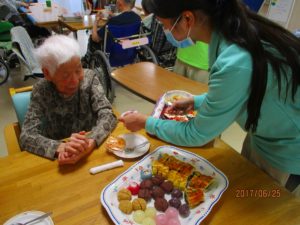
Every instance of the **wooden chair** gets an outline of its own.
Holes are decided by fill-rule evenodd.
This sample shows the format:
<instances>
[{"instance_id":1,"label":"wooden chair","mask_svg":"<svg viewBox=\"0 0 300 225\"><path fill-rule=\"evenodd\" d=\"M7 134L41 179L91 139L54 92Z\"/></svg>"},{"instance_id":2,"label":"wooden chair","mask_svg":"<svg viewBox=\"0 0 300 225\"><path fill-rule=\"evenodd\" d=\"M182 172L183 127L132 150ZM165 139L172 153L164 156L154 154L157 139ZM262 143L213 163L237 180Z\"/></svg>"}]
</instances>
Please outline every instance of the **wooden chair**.
<instances>
[{"instance_id":1,"label":"wooden chair","mask_svg":"<svg viewBox=\"0 0 300 225\"><path fill-rule=\"evenodd\" d=\"M21 149L19 145L19 138L21 130L21 127L25 117L28 107L30 101L30 97L32 89L32 85L27 87L17 88L10 88L9 90L13 103L16 113L18 120L18 122L16 122L6 125L4 129L4 135L7 147L8 153L9 154L11 154L16 153L21 151Z\"/></svg>"}]
</instances>

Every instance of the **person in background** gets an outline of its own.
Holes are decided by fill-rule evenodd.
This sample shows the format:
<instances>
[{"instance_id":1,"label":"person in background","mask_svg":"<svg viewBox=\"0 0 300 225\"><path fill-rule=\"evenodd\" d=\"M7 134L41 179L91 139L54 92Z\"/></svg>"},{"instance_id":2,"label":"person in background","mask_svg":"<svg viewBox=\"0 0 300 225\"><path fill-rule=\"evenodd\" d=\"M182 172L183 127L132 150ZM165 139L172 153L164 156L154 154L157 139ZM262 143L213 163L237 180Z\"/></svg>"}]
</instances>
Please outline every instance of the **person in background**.
<instances>
[{"instance_id":1,"label":"person in background","mask_svg":"<svg viewBox=\"0 0 300 225\"><path fill-rule=\"evenodd\" d=\"M98 24L99 22L103 17L102 11L97 14L95 22L93 24L92 33L90 37L89 36L87 51L86 55L82 58L82 62L85 68L89 63L90 55L97 50L101 50L101 46L103 42L105 30L105 26L108 25L124 25L133 24L141 21L141 18L137 14L132 11L131 10L134 5L134 0L117 0L116 5L118 12L120 12L119 14L108 19L107 23L99 29L98 28Z\"/></svg>"},{"instance_id":2,"label":"person in background","mask_svg":"<svg viewBox=\"0 0 300 225\"><path fill-rule=\"evenodd\" d=\"M99 5L99 1L97 0L86 0L87 8L88 9L92 12L93 10L98 9Z\"/></svg>"},{"instance_id":3,"label":"person in background","mask_svg":"<svg viewBox=\"0 0 300 225\"><path fill-rule=\"evenodd\" d=\"M204 83L208 83L208 44L201 42L196 42L196 44L192 46L185 48L177 48L177 58L175 64L173 68L173 72L191 79ZM146 26L147 31L151 31L152 23L155 19L153 13L150 13L151 8L148 2L150 0L142 0L141 4L145 17L142 21L145 28Z\"/></svg>"},{"instance_id":4,"label":"person in background","mask_svg":"<svg viewBox=\"0 0 300 225\"><path fill-rule=\"evenodd\" d=\"M138 113L132 113L119 118L129 130L134 131L145 128L148 133L173 144L184 146L200 146L205 144L216 137L235 121L248 133L241 154L267 173L288 190L300 197L300 41L291 33L275 23L253 12L238 0L149 0L155 15L163 24L167 35L174 45L191 46L197 41L209 43L209 59L210 75L208 92L204 94L177 101L168 109L169 113L179 113L191 108L197 111L196 117L188 122L181 122L158 119Z\"/></svg>"},{"instance_id":5,"label":"person in background","mask_svg":"<svg viewBox=\"0 0 300 225\"><path fill-rule=\"evenodd\" d=\"M208 83L209 76L208 69L208 44L200 41L196 41L194 45L183 48L178 47L177 50L177 58L174 65L173 72L193 80L204 83Z\"/></svg>"},{"instance_id":6,"label":"person in background","mask_svg":"<svg viewBox=\"0 0 300 225\"><path fill-rule=\"evenodd\" d=\"M91 0L87 0L85 1L86 5L86 8L91 11L89 12L92 12L93 8L93 1Z\"/></svg>"},{"instance_id":7,"label":"person in background","mask_svg":"<svg viewBox=\"0 0 300 225\"><path fill-rule=\"evenodd\" d=\"M25 21L23 19L20 15L18 9L19 7L23 7L28 8L29 6L29 4L25 2L13 0L0 0L0 4L1 12L3 11L1 10L8 11L10 12L6 15L5 20L9 21L10 22L16 26L21 26L25 25Z\"/></svg>"},{"instance_id":8,"label":"person in background","mask_svg":"<svg viewBox=\"0 0 300 225\"><path fill-rule=\"evenodd\" d=\"M152 33L150 43L150 45L149 45L157 57L160 66L164 67L173 68L176 58L176 48L174 47L167 41L166 36L164 32L162 24L156 19L154 15L151 11L151 9L149 5L149 0L142 0L141 5L144 12L146 16L142 21L144 30L146 33L150 32Z\"/></svg>"},{"instance_id":9,"label":"person in background","mask_svg":"<svg viewBox=\"0 0 300 225\"><path fill-rule=\"evenodd\" d=\"M54 35L45 40L43 44L35 50L35 54L40 64L45 77L34 85L31 97L31 101L21 130L20 141L21 148L38 155L51 159L58 159L59 164L73 164L97 148L116 126L117 121L112 111L111 105L106 98L99 80L93 71L89 70L83 70L80 61L80 48L78 43L72 38L62 35ZM66 142L61 140L68 137L71 138ZM86 131L91 131L87 136Z\"/></svg>"},{"instance_id":10,"label":"person in background","mask_svg":"<svg viewBox=\"0 0 300 225\"><path fill-rule=\"evenodd\" d=\"M149 0L142 0L141 4L142 8L143 11L145 16L142 20L144 26L150 30L151 28L151 24L153 20L154 14L149 11L150 9L149 10L147 1Z\"/></svg>"},{"instance_id":11,"label":"person in background","mask_svg":"<svg viewBox=\"0 0 300 225\"><path fill-rule=\"evenodd\" d=\"M116 16L111 17L103 27L98 30L97 24L99 23L99 20L103 18L103 16L100 11L97 15L97 17L93 25L92 34L92 40L97 43L98 43L104 38L105 26L108 25L126 25L136 23L142 20L141 19L136 13L135 13L131 11L134 5L134 1L132 0L117 0L116 5L117 9L121 13Z\"/></svg>"},{"instance_id":12,"label":"person in background","mask_svg":"<svg viewBox=\"0 0 300 225\"><path fill-rule=\"evenodd\" d=\"M12 13L18 13L18 10L16 10L20 7L24 7L27 8L29 7L29 3L21 1L11 0L0 0L0 6L3 5L7 5L10 9Z\"/></svg>"},{"instance_id":13,"label":"person in background","mask_svg":"<svg viewBox=\"0 0 300 225\"><path fill-rule=\"evenodd\" d=\"M23 7L28 8L30 4L30 3L20 1L10 0L0 0L0 9L8 10L11 12L6 16L5 20L10 22L11 23L15 26L23 26L26 30L31 38L38 38L42 37L44 38L49 36L52 34L45 28L36 26L29 21L23 19L20 14L18 10L19 7Z\"/></svg>"}]
</instances>

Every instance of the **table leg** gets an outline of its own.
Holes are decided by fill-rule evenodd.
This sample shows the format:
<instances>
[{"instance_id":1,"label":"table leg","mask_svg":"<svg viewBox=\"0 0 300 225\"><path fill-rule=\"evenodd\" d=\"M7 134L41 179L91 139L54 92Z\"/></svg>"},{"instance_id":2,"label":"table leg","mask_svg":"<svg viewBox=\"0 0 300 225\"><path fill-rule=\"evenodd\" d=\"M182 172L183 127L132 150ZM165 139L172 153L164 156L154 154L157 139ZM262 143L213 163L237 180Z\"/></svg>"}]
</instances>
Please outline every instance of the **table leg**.
<instances>
[{"instance_id":1,"label":"table leg","mask_svg":"<svg viewBox=\"0 0 300 225\"><path fill-rule=\"evenodd\" d=\"M77 31L73 31L73 35L76 40L78 39Z\"/></svg>"}]
</instances>

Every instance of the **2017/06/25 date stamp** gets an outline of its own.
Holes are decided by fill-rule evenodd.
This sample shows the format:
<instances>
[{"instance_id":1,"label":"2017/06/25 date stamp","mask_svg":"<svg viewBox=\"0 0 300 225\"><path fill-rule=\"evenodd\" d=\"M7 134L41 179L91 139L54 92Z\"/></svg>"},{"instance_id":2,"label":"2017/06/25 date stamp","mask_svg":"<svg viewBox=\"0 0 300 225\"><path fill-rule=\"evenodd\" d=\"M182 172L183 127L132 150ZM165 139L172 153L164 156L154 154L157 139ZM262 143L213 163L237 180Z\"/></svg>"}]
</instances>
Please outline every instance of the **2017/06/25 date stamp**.
<instances>
[{"instance_id":1,"label":"2017/06/25 date stamp","mask_svg":"<svg viewBox=\"0 0 300 225\"><path fill-rule=\"evenodd\" d=\"M281 192L280 189L244 189L237 189L235 192L235 197L238 198L252 198L250 197L259 198L278 198L281 196Z\"/></svg>"}]
</instances>

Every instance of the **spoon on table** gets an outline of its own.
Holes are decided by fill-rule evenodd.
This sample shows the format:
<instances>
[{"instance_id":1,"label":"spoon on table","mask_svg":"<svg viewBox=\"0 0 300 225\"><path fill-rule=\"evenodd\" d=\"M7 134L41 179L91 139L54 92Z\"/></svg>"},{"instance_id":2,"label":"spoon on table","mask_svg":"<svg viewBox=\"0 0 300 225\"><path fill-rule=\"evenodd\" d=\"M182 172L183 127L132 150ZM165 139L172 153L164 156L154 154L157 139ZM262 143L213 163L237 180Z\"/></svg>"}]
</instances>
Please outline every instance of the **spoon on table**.
<instances>
[{"instance_id":1,"label":"spoon on table","mask_svg":"<svg viewBox=\"0 0 300 225\"><path fill-rule=\"evenodd\" d=\"M33 219L28 221L24 223L21 223L19 222L11 224L12 225L26 225L31 223L35 221L41 220L45 218L46 218L52 214L52 212L47 212L49 213L46 213Z\"/></svg>"}]
</instances>

